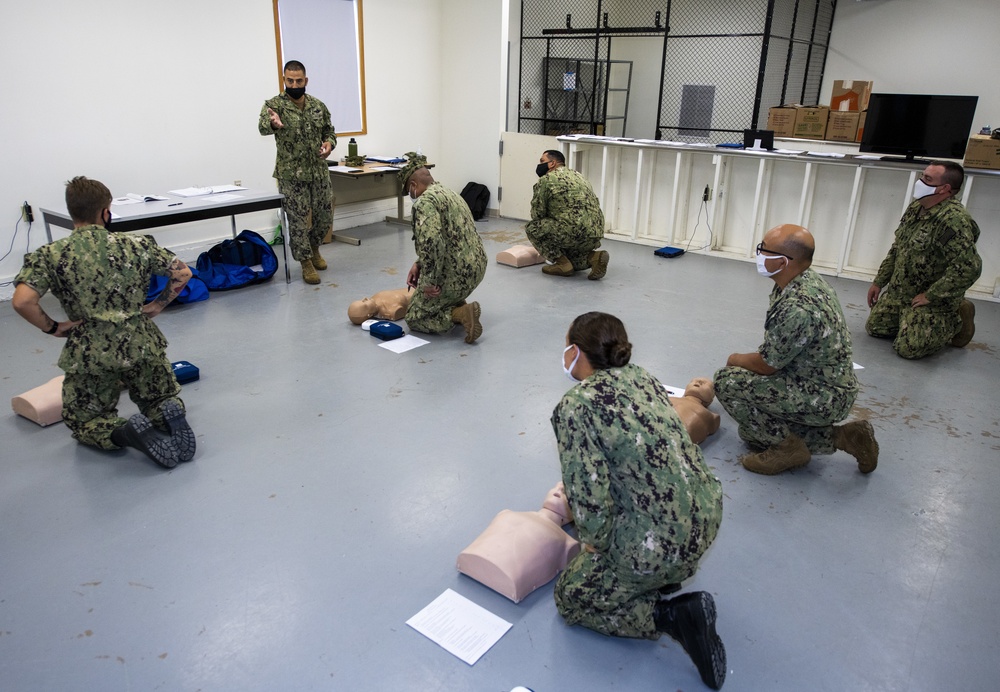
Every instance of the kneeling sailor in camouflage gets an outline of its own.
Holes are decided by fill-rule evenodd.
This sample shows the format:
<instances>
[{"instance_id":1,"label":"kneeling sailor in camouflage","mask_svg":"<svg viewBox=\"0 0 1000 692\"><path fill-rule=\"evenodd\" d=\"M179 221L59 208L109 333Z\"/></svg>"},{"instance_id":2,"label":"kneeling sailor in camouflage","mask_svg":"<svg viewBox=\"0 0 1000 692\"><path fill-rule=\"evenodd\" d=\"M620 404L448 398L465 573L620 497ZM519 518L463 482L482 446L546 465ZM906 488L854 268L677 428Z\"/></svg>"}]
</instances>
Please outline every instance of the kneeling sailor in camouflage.
<instances>
[{"instance_id":1,"label":"kneeling sailor in camouflage","mask_svg":"<svg viewBox=\"0 0 1000 692\"><path fill-rule=\"evenodd\" d=\"M815 246L812 235L803 227L787 224L770 229L757 247L757 272L774 280L765 323L764 343L755 352L730 354L726 367L716 372L714 382L717 399L739 425L739 436L756 452L740 458L744 467L756 473L773 474L808 464L812 454L829 454L842 449L856 458L860 472L869 473L876 468L879 448L871 425L866 421L855 421L839 426L833 425L847 417L857 397L858 383L853 371L852 341L835 291L810 267Z\"/></svg>"},{"instance_id":2,"label":"kneeling sailor in camouflage","mask_svg":"<svg viewBox=\"0 0 1000 692\"><path fill-rule=\"evenodd\" d=\"M112 194L101 182L80 176L69 182L66 188L66 205L75 226L70 236L48 244L25 256L24 265L17 277L12 307L25 319L49 335L66 339L57 365L66 372L62 392L64 422L79 442L109 450L127 446L136 448L167 469L195 456L195 436L187 423L179 386L165 352L167 341L152 319L184 289L192 271L171 252L158 246L152 237L109 232ZM38 301L49 290L59 301L69 320L58 321L48 316ZM127 420L117 415L117 406L123 382L140 411ZM152 273L170 278L159 297L143 306Z\"/></svg>"},{"instance_id":3,"label":"kneeling sailor in camouflage","mask_svg":"<svg viewBox=\"0 0 1000 692\"><path fill-rule=\"evenodd\" d=\"M544 273L557 276L571 276L578 270L591 269L587 279L598 280L606 275L610 253L599 249L604 233L604 216L597 198L589 182L579 173L565 166L565 158L559 150L548 150L542 153L535 173L541 178L534 186L531 204L531 220L526 226L526 235L537 251L551 263L541 268Z\"/></svg>"},{"instance_id":4,"label":"kneeling sailor in camouflage","mask_svg":"<svg viewBox=\"0 0 1000 692\"><path fill-rule=\"evenodd\" d=\"M959 164L948 161L936 161L927 166L914 186L914 200L906 210L895 233L895 239L868 292L867 300L871 311L865 328L871 336L893 339L893 347L897 354L909 360L934 354L947 345L965 347L974 336L974 304L964 298L964 294L980 276L983 263L975 246L981 231L967 210L955 197L964 182L964 170Z\"/></svg>"},{"instance_id":5,"label":"kneeling sailor in camouflage","mask_svg":"<svg viewBox=\"0 0 1000 692\"><path fill-rule=\"evenodd\" d=\"M566 565L555 586L556 607L569 625L579 624L608 636L656 639L665 633L680 642L696 666L704 682L716 690L722 686L726 672L726 650L715 629L716 611L713 597L708 592L692 592L664 599L697 571L700 559L716 537L724 513L720 481L712 474L670 402L665 388L643 368L629 363L632 349L622 322L611 314L593 312L578 316L569 328L563 355L563 371L577 384L564 395L551 416L559 452L566 498L573 513L582 551Z\"/></svg>"},{"instance_id":6,"label":"kneeling sailor in camouflage","mask_svg":"<svg viewBox=\"0 0 1000 692\"><path fill-rule=\"evenodd\" d=\"M402 190L414 200L411 211L413 236L417 258L408 273L407 285L415 289L405 316L408 325L412 330L428 333L446 333L454 324L461 324L465 331L465 342L471 344L481 336L483 329L480 321L481 309L479 303L465 301L483 279L487 264L486 255L468 204L458 194L435 181L426 167L426 158L410 152L408 164L400 171Z\"/></svg>"}]
</instances>

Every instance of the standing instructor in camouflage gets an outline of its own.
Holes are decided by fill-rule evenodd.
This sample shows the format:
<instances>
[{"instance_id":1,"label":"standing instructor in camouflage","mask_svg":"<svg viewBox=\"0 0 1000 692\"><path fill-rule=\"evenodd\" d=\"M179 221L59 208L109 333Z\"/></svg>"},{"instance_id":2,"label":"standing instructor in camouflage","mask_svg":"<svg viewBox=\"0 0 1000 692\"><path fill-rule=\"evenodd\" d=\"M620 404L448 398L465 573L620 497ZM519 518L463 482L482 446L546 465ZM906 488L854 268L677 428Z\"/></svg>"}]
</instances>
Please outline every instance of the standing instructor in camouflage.
<instances>
[{"instance_id":1,"label":"standing instructor in camouflage","mask_svg":"<svg viewBox=\"0 0 1000 692\"><path fill-rule=\"evenodd\" d=\"M692 441L662 385L644 369L629 362L632 348L621 320L607 313L591 312L578 316L569 327L563 352L563 371L577 384L564 395L550 417L557 442L566 498L572 512L582 549L558 578L554 592L557 609L569 625L578 624L610 636L656 639L665 633L682 643L706 684L715 689L722 687L726 671L725 648L715 629L716 611L713 597L708 592L691 592L666 600L660 596L681 589L681 583L697 571L700 559L716 537L723 515L722 485L706 466L701 449Z\"/></svg>"},{"instance_id":2,"label":"standing instructor in camouflage","mask_svg":"<svg viewBox=\"0 0 1000 692\"><path fill-rule=\"evenodd\" d=\"M186 418L178 382L166 354L166 339L152 320L184 289L192 271L169 250L159 247L152 237L110 232L112 195L103 183L80 176L66 184L66 204L74 226L71 235L50 243L25 256L24 264L16 279L13 307L22 317L48 335L66 340L57 363L65 373L62 390L63 420L78 442L109 450L133 446L164 467L171 468L194 457L196 440ZM60 321L50 317L40 305L40 298L50 291L58 300L69 319ZM127 420L118 416L117 407L123 383L140 411ZM144 305L152 274L168 277L167 285L158 297Z\"/></svg>"},{"instance_id":3,"label":"standing instructor in camouflage","mask_svg":"<svg viewBox=\"0 0 1000 692\"><path fill-rule=\"evenodd\" d=\"M881 264L867 297L871 313L866 324L866 331L874 337L894 338L893 347L897 354L907 359L918 359L935 353L948 344L958 347L966 346L974 335L974 305L963 296L981 275L982 262L976 248L980 230L963 205L954 198L964 182L964 170L958 163L936 160L926 167L913 189L915 199L904 213L888 254Z\"/></svg>"},{"instance_id":4,"label":"standing instructor in camouflage","mask_svg":"<svg viewBox=\"0 0 1000 692\"><path fill-rule=\"evenodd\" d=\"M853 371L852 341L835 291L810 267L815 246L813 236L802 226L787 224L770 229L757 247L757 271L774 281L765 323L764 343L755 352L730 354L726 366L715 373L714 383L718 400L737 423L739 435L754 452L739 459L745 468L756 473L774 474L808 464L812 454L830 454L839 449L854 455L861 473L869 473L877 467L878 447L871 424L866 421L856 421L839 426L833 425L847 417L857 397L858 383Z\"/></svg>"},{"instance_id":5,"label":"standing instructor in camouflage","mask_svg":"<svg viewBox=\"0 0 1000 692\"><path fill-rule=\"evenodd\" d=\"M458 194L435 181L426 167L426 158L412 152L407 154L409 162L399 173L403 192L414 200L411 210L413 237L417 258L408 273L407 285L415 290L405 316L408 325L412 330L428 333L441 333L460 323L465 331L465 342L471 344L481 336L483 329L480 321L481 309L478 302L467 303L466 299L483 280L487 264L487 259L468 204Z\"/></svg>"},{"instance_id":6,"label":"standing instructor in camouflage","mask_svg":"<svg viewBox=\"0 0 1000 692\"><path fill-rule=\"evenodd\" d=\"M332 192L329 169L325 161L336 145L336 137L328 108L319 100L305 93L308 81L303 63L294 60L286 63L283 70L284 92L264 102L259 118L260 135L276 137L276 162L273 177L277 179L279 192L285 196L284 206L289 225L290 247L294 259L301 263L303 280L311 285L321 283L317 271L326 269L328 265L319 253L319 247L333 223Z\"/></svg>"},{"instance_id":7,"label":"standing instructor in camouflage","mask_svg":"<svg viewBox=\"0 0 1000 692\"><path fill-rule=\"evenodd\" d=\"M566 167L564 155L558 150L546 150L541 156L536 172L540 179L534 186L531 204L531 220L526 226L527 237L539 253L552 264L543 265L542 272L556 276L571 276L578 270L591 269L587 279L596 280L605 277L609 260L609 252L597 250L604 235L604 217L598 200L589 182L579 173Z\"/></svg>"}]
</instances>

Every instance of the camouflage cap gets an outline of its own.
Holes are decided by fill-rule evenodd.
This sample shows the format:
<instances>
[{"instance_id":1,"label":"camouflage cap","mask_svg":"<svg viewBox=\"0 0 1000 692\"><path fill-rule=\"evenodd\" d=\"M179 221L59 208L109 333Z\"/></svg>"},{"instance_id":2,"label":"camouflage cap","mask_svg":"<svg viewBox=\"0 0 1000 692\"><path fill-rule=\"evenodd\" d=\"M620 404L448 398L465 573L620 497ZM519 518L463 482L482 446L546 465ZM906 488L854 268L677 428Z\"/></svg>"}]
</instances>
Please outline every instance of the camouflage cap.
<instances>
[{"instance_id":1,"label":"camouflage cap","mask_svg":"<svg viewBox=\"0 0 1000 692\"><path fill-rule=\"evenodd\" d=\"M398 173L401 186L404 190L410 178L415 171L426 166L428 159L424 156L415 152L408 152L403 155L408 161Z\"/></svg>"}]
</instances>

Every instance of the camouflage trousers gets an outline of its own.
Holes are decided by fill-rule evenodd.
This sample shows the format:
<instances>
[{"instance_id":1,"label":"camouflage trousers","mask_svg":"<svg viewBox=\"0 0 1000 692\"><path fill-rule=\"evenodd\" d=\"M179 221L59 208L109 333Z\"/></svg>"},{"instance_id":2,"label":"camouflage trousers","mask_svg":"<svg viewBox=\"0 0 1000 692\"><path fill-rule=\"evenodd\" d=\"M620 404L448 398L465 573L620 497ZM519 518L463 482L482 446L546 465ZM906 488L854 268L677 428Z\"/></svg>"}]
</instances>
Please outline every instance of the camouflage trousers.
<instances>
[{"instance_id":1,"label":"camouflage trousers","mask_svg":"<svg viewBox=\"0 0 1000 692\"><path fill-rule=\"evenodd\" d=\"M914 308L910 305L911 299L903 301L886 291L878 300L872 309L865 326L869 335L882 338L894 338L893 347L897 354L906 359L916 359L932 355L947 345L963 325L955 304L949 304L943 307L925 306Z\"/></svg>"},{"instance_id":2,"label":"camouflage trousers","mask_svg":"<svg viewBox=\"0 0 1000 692\"><path fill-rule=\"evenodd\" d=\"M448 281L441 289L441 294L433 298L426 298L423 293L423 286L418 284L406 313L405 319L410 329L419 332L437 334L450 330L454 324L451 318L451 310L465 304L468 297L483 279L486 269L485 262L480 267L478 262L474 265L467 268L469 273Z\"/></svg>"},{"instance_id":3,"label":"camouflage trousers","mask_svg":"<svg viewBox=\"0 0 1000 692\"><path fill-rule=\"evenodd\" d=\"M277 180L279 192L285 196L284 207L289 227L290 249L295 260L300 262L312 258L311 247L320 245L333 223L333 202L332 189L329 176L325 176L318 181Z\"/></svg>"},{"instance_id":4,"label":"camouflage trousers","mask_svg":"<svg viewBox=\"0 0 1000 692\"><path fill-rule=\"evenodd\" d=\"M847 417L856 399L856 391L799 381L785 377L779 372L769 376L760 375L740 367L725 367L715 373L714 382L717 400L738 424L738 435L752 447L767 448L779 443L792 433L802 439L813 454L832 454L835 450L833 443L833 426Z\"/></svg>"},{"instance_id":5,"label":"camouflage trousers","mask_svg":"<svg viewBox=\"0 0 1000 692\"><path fill-rule=\"evenodd\" d=\"M174 375L171 363L164 357L148 359L129 369L108 371L98 373L66 374L62 389L64 422L78 442L110 450L119 448L111 440L111 433L128 421L118 415L117 407L123 384L128 388L130 398L147 417L158 427L164 427L163 418L158 406L167 401L172 401L184 408L183 402L178 396L181 388Z\"/></svg>"},{"instance_id":6,"label":"camouflage trousers","mask_svg":"<svg viewBox=\"0 0 1000 692\"><path fill-rule=\"evenodd\" d=\"M534 247L545 259L554 262L565 255L577 270L589 269L589 255L601 245L601 238L587 235L586 231L578 227L574 227L550 218L545 218L528 222L526 226L526 235Z\"/></svg>"},{"instance_id":7,"label":"camouflage trousers","mask_svg":"<svg viewBox=\"0 0 1000 692\"><path fill-rule=\"evenodd\" d=\"M653 621L654 608L660 597L658 589L669 584L678 584L693 575L697 568L697 561L645 574L636 573L627 567L617 565L606 555L583 550L568 563L555 584L554 593L557 609L569 625L580 625L609 636L656 639L660 636Z\"/></svg>"}]
</instances>

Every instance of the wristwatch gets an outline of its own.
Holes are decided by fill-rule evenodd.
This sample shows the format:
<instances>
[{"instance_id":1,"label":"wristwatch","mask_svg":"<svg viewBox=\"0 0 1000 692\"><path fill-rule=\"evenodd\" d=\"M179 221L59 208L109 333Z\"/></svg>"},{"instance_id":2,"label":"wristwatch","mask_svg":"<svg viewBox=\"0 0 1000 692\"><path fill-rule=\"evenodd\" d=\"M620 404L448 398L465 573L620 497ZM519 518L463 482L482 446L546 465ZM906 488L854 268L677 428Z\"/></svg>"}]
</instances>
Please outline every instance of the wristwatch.
<instances>
[{"instance_id":1,"label":"wristwatch","mask_svg":"<svg viewBox=\"0 0 1000 692\"><path fill-rule=\"evenodd\" d=\"M59 326L59 322L54 320L54 324L53 325L49 330L45 331L45 333L51 335L55 334L58 330Z\"/></svg>"}]
</instances>

